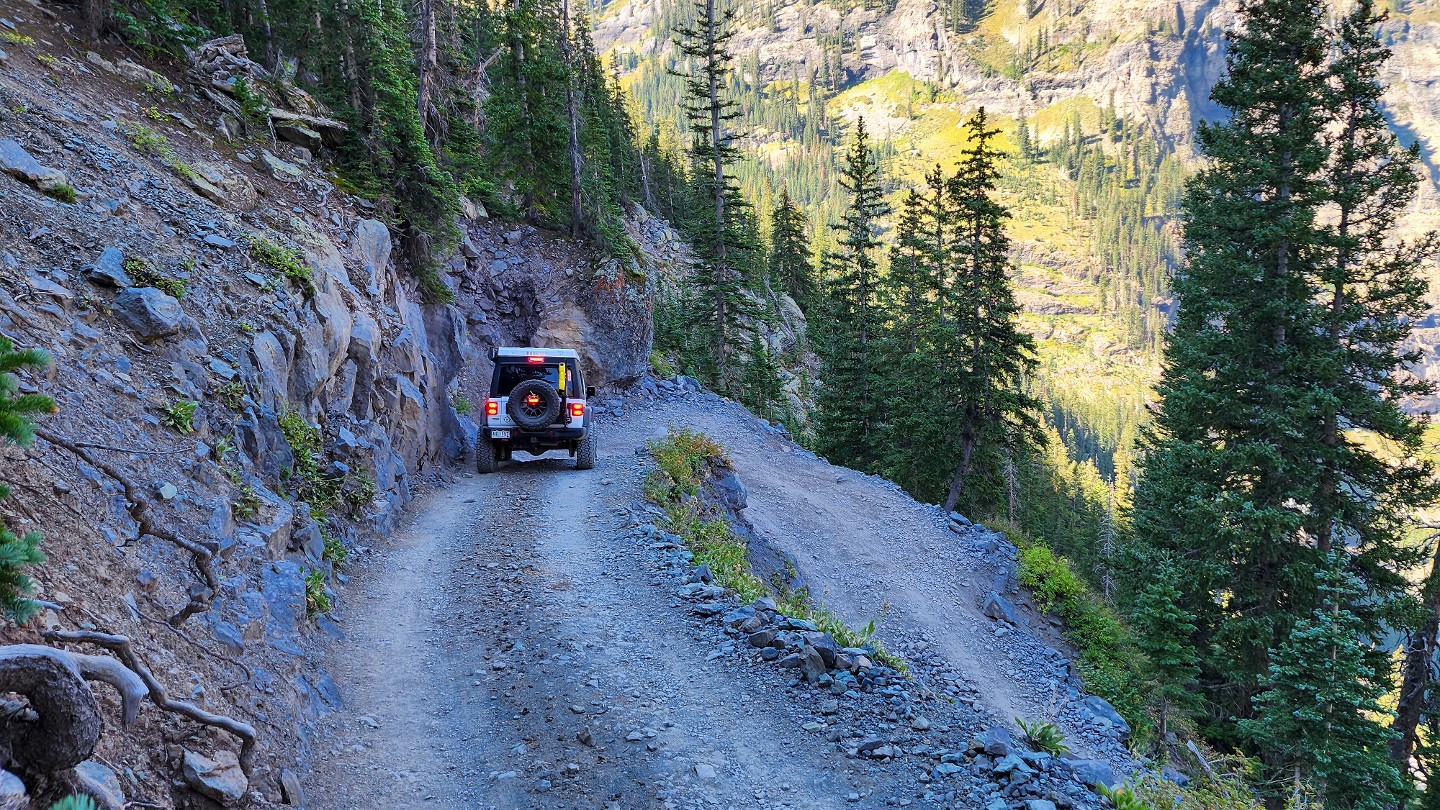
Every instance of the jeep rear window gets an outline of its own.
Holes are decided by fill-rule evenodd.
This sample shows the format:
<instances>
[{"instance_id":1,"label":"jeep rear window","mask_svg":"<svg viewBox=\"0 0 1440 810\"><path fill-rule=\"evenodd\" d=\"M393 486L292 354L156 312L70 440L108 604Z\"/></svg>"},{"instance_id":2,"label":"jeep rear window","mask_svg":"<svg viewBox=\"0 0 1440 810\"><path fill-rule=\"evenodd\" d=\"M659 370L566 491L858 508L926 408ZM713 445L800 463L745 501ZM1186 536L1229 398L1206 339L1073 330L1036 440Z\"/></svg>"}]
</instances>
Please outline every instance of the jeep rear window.
<instances>
[{"instance_id":1,"label":"jeep rear window","mask_svg":"<svg viewBox=\"0 0 1440 810\"><path fill-rule=\"evenodd\" d=\"M552 385L558 386L559 364L534 365L530 364L502 363L498 368L499 373L495 396L507 396L514 386L525 380L534 379L544 379ZM566 386L570 391L561 393L573 397L577 383L573 368L567 368L566 377Z\"/></svg>"}]
</instances>

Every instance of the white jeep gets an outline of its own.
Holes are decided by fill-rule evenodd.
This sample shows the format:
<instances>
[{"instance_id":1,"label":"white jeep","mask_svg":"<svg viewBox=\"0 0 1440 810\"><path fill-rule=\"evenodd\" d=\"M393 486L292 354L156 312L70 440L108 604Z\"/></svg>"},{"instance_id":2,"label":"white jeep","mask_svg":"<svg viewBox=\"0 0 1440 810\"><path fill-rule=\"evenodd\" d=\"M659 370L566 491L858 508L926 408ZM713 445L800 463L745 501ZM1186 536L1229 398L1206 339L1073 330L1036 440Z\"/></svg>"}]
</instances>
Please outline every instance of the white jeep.
<instances>
[{"instance_id":1,"label":"white jeep","mask_svg":"<svg viewBox=\"0 0 1440 810\"><path fill-rule=\"evenodd\" d=\"M538 456L549 450L565 449L577 460L576 468L582 470L594 468L596 449L587 402L596 390L585 386L577 352L571 349L516 347L493 347L490 354L494 367L476 447L477 468L480 473L493 473L501 461L509 460L516 449Z\"/></svg>"}]
</instances>

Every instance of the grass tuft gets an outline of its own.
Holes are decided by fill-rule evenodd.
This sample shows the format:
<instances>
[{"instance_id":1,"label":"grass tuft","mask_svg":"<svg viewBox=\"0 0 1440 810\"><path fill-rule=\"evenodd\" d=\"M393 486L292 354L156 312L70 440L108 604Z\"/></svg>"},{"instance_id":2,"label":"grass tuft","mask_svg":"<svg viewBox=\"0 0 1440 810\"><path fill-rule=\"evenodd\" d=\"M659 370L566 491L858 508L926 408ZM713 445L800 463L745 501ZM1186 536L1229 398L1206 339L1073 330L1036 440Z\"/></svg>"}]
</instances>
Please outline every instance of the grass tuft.
<instances>
[{"instance_id":1,"label":"grass tuft","mask_svg":"<svg viewBox=\"0 0 1440 810\"><path fill-rule=\"evenodd\" d=\"M181 398L162 409L161 418L161 423L183 434L188 434L194 432L194 418L199 404L195 401Z\"/></svg>"},{"instance_id":2,"label":"grass tuft","mask_svg":"<svg viewBox=\"0 0 1440 810\"><path fill-rule=\"evenodd\" d=\"M277 243L257 234L252 234L247 240L251 255L258 261L299 285L306 296L313 296L316 291L310 268L299 251Z\"/></svg>"},{"instance_id":3,"label":"grass tuft","mask_svg":"<svg viewBox=\"0 0 1440 810\"><path fill-rule=\"evenodd\" d=\"M48 196L65 203L70 204L74 204L77 199L77 192L75 188L65 183L59 183L43 192Z\"/></svg>"},{"instance_id":4,"label":"grass tuft","mask_svg":"<svg viewBox=\"0 0 1440 810\"><path fill-rule=\"evenodd\" d=\"M131 255L124 258L122 265L125 272L136 286L156 288L178 299L182 299L186 295L187 287L185 282L162 273L153 262L143 257Z\"/></svg>"},{"instance_id":5,"label":"grass tuft","mask_svg":"<svg viewBox=\"0 0 1440 810\"><path fill-rule=\"evenodd\" d=\"M718 442L700 432L671 428L664 439L652 441L648 446L658 466L643 483L644 494L664 509L667 528L681 538L694 555L693 563L707 566L718 584L737 593L745 603L776 594L750 567L747 544L735 535L728 520L704 505L698 497L704 481L714 467L729 463L725 450ZM902 673L908 673L908 665L902 658L889 652L873 637L875 621L857 631L823 606L813 602L805 591L777 594L777 607L787 615L812 621L846 647L872 647L877 661Z\"/></svg>"}]
</instances>

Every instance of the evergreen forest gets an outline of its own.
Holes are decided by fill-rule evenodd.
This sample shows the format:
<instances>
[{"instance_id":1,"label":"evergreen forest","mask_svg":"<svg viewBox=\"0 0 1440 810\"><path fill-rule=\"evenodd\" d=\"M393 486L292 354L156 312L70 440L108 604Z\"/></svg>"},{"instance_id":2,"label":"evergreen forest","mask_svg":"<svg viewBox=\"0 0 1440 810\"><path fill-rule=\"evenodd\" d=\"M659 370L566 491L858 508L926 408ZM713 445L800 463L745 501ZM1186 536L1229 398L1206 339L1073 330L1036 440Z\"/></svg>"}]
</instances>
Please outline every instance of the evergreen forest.
<instances>
[{"instance_id":1,"label":"evergreen forest","mask_svg":"<svg viewBox=\"0 0 1440 810\"><path fill-rule=\"evenodd\" d=\"M1398 240L1395 223L1417 194L1419 153L1395 139L1380 101L1388 51L1378 35L1385 12L1362 0L1336 18L1314 0L1247 1L1212 99L1226 115L1200 127L1193 164L1164 135L1103 105L1041 123L960 105L949 91L898 73L861 84L846 66L861 44L846 33L821 33L818 68L769 78L760 56L734 47L739 23L774 19L774 5L707 0L659 3L655 54L598 53L591 25L604 6L548 0L479 4L439 0L84 0L89 37L118 36L143 53L180 55L203 39L239 32L264 61L312 92L355 132L337 155L338 185L369 200L402 238L406 263L437 302L453 298L434 265L460 237L453 223L466 197L503 216L568 234L623 262L635 256L625 220L642 209L671 223L693 250L693 272L656 280L654 367L691 376L779 425L832 462L890 478L915 497L1005 532L1018 548L1021 581L1066 622L1086 687L1112 702L1135 730L1134 748L1153 760L1236 773L1247 787L1236 807L1370 809L1440 806L1440 715L1433 673L1440 619L1440 546L1421 523L1440 495L1423 421L1404 406L1431 389L1403 371L1418 359L1406 341L1429 293L1421 265L1438 249L1434 236ZM895 136L835 103L868 92L896 102L913 118L949 115L926 142ZM1092 236L1081 292L1066 292L1061 253L1038 246L1066 228ZM942 2L946 30L966 34L994 9L968 0ZM808 323L799 347L784 355L764 336L798 311ZM23 442L27 416L48 403L0 393L17 416L3 435ZM35 539L3 531L0 553L33 561ZM1084 354L1064 337L1079 315L1098 325ZM1037 42L997 71L1023 73L1049 51ZM0 342L6 370L47 363Z\"/></svg>"}]
</instances>

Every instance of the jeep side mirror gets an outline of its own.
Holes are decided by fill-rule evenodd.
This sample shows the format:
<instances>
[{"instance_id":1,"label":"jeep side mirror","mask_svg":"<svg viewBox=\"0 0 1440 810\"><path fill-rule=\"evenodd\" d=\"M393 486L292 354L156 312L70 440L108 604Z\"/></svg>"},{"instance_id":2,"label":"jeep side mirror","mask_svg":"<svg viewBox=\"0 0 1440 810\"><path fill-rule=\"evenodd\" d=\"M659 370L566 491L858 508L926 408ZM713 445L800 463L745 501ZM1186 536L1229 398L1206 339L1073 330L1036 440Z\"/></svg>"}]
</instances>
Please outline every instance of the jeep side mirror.
<instances>
[{"instance_id":1,"label":"jeep side mirror","mask_svg":"<svg viewBox=\"0 0 1440 810\"><path fill-rule=\"evenodd\" d=\"M585 392L586 398L589 399L596 397L596 388L592 386L593 387L586 387Z\"/></svg>"}]
</instances>

